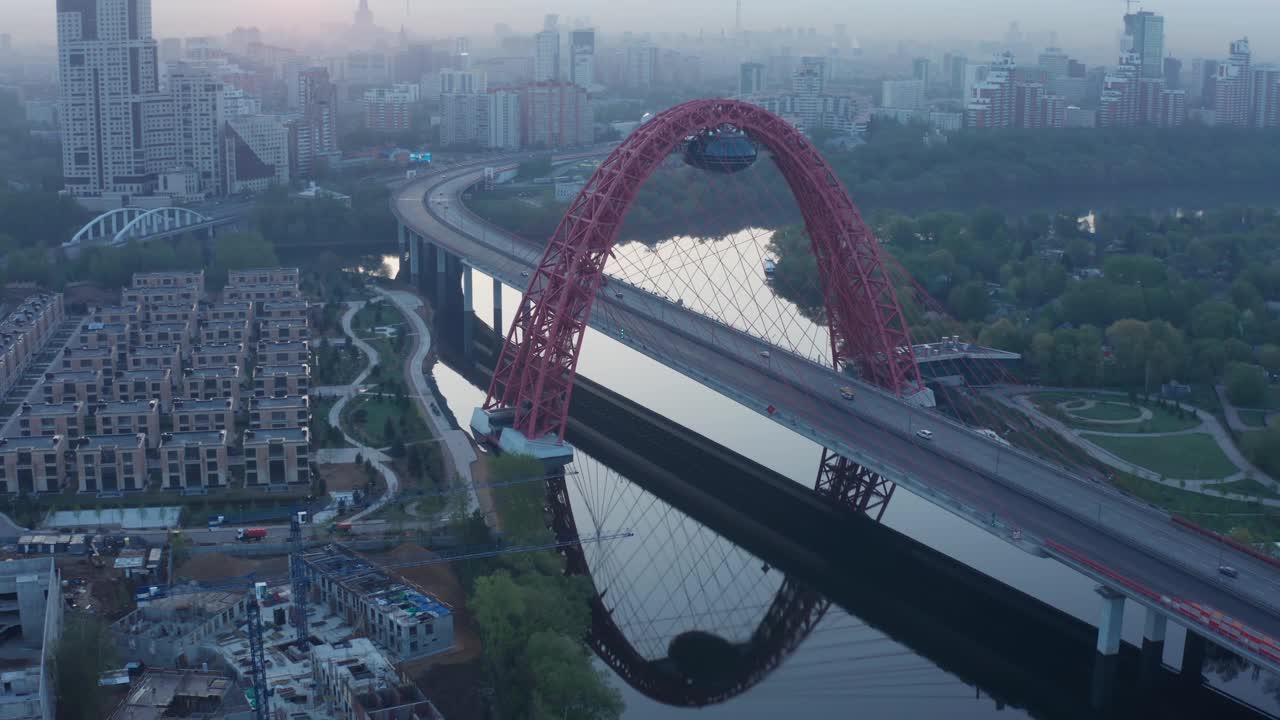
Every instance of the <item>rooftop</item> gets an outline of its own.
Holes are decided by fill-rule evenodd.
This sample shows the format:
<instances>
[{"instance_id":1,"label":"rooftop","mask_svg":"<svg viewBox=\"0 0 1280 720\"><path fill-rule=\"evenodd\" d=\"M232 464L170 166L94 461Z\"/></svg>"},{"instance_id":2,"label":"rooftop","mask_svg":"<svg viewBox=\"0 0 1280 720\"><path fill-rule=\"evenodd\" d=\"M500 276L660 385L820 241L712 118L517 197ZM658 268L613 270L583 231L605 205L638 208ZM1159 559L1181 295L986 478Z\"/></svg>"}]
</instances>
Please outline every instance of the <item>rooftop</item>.
<instances>
[{"instance_id":1,"label":"rooftop","mask_svg":"<svg viewBox=\"0 0 1280 720\"><path fill-rule=\"evenodd\" d=\"M299 273L299 268L295 267L279 266L274 267L257 267L234 270L230 270L228 274L244 274L267 273L279 273L286 272Z\"/></svg>"},{"instance_id":2,"label":"rooftop","mask_svg":"<svg viewBox=\"0 0 1280 720\"><path fill-rule=\"evenodd\" d=\"M373 565L346 548L332 544L303 554L304 560L314 571L331 579L357 594L368 598L370 604L390 620L399 624L425 623L452 613L450 607L430 596L425 591L391 577L381 568Z\"/></svg>"},{"instance_id":3,"label":"rooftop","mask_svg":"<svg viewBox=\"0 0 1280 720\"><path fill-rule=\"evenodd\" d=\"M307 327L308 321L304 318L285 318L283 319L269 319L263 320L264 327L278 328L279 327Z\"/></svg>"},{"instance_id":4,"label":"rooftop","mask_svg":"<svg viewBox=\"0 0 1280 720\"><path fill-rule=\"evenodd\" d=\"M181 353L178 345L166 344L160 345L147 345L133 348L130 352L131 356L140 357L166 357Z\"/></svg>"},{"instance_id":5,"label":"rooftop","mask_svg":"<svg viewBox=\"0 0 1280 720\"><path fill-rule=\"evenodd\" d=\"M82 403L78 402L48 403L33 404L24 402L20 407L20 415L45 417L68 416L77 414L82 411Z\"/></svg>"},{"instance_id":6,"label":"rooftop","mask_svg":"<svg viewBox=\"0 0 1280 720\"><path fill-rule=\"evenodd\" d=\"M192 431L190 432L175 432L162 434L162 448L213 445L226 445L226 431Z\"/></svg>"},{"instance_id":7,"label":"rooftop","mask_svg":"<svg viewBox=\"0 0 1280 720\"><path fill-rule=\"evenodd\" d=\"M304 299L291 299L287 300L283 300L264 302L263 306L264 310L275 309L282 309L307 308L309 303Z\"/></svg>"},{"instance_id":8,"label":"rooftop","mask_svg":"<svg viewBox=\"0 0 1280 720\"><path fill-rule=\"evenodd\" d=\"M251 445L268 444L274 442L309 442L309 433L307 428L280 428L276 429L244 430L244 445Z\"/></svg>"},{"instance_id":9,"label":"rooftop","mask_svg":"<svg viewBox=\"0 0 1280 720\"><path fill-rule=\"evenodd\" d=\"M256 376L267 377L277 377L301 375L305 375L309 374L309 366L298 364L293 364L289 365L263 365L258 367L256 371Z\"/></svg>"},{"instance_id":10,"label":"rooftop","mask_svg":"<svg viewBox=\"0 0 1280 720\"><path fill-rule=\"evenodd\" d=\"M131 690L128 695L110 716L110 720L159 720L163 718L187 718L208 717L220 709L225 700L233 700L237 695L231 691L237 686L231 678L221 674L192 671L162 670L149 670Z\"/></svg>"},{"instance_id":11,"label":"rooftop","mask_svg":"<svg viewBox=\"0 0 1280 720\"><path fill-rule=\"evenodd\" d=\"M219 411L232 409L234 404L232 398L216 398L212 399L175 399L173 402L173 413L186 412L200 412Z\"/></svg>"},{"instance_id":12,"label":"rooftop","mask_svg":"<svg viewBox=\"0 0 1280 720\"><path fill-rule=\"evenodd\" d=\"M196 302L181 301L183 302L161 302L150 305L150 310L155 311L172 311L176 310L191 311L195 310L196 306Z\"/></svg>"},{"instance_id":13,"label":"rooftop","mask_svg":"<svg viewBox=\"0 0 1280 720\"><path fill-rule=\"evenodd\" d=\"M247 310L252 308L252 301L223 301L211 303L204 307L208 310Z\"/></svg>"},{"instance_id":14,"label":"rooftop","mask_svg":"<svg viewBox=\"0 0 1280 720\"><path fill-rule=\"evenodd\" d=\"M309 350L309 343L303 340L281 341L276 341L264 340L259 342L259 348L263 348L269 351Z\"/></svg>"},{"instance_id":15,"label":"rooftop","mask_svg":"<svg viewBox=\"0 0 1280 720\"><path fill-rule=\"evenodd\" d=\"M89 320L82 324L79 330L81 333L90 332L123 333L129 330L128 324L119 322L107 323Z\"/></svg>"},{"instance_id":16,"label":"rooftop","mask_svg":"<svg viewBox=\"0 0 1280 720\"><path fill-rule=\"evenodd\" d=\"M140 433L135 435L122 434L112 435L96 435L84 436L74 441L76 450L90 450L108 448L126 448L131 449L145 447L146 435Z\"/></svg>"},{"instance_id":17,"label":"rooftop","mask_svg":"<svg viewBox=\"0 0 1280 720\"><path fill-rule=\"evenodd\" d=\"M298 290L298 284L290 282L269 282L267 283L247 283L228 286L225 291L246 291L276 289Z\"/></svg>"},{"instance_id":18,"label":"rooftop","mask_svg":"<svg viewBox=\"0 0 1280 720\"><path fill-rule=\"evenodd\" d=\"M58 450L62 446L63 438L59 435L40 437L0 437L0 452L39 451Z\"/></svg>"},{"instance_id":19,"label":"rooftop","mask_svg":"<svg viewBox=\"0 0 1280 720\"><path fill-rule=\"evenodd\" d=\"M95 414L99 415L148 413L157 410L158 402L152 399L142 399L130 401L113 401L101 402L96 405Z\"/></svg>"},{"instance_id":20,"label":"rooftop","mask_svg":"<svg viewBox=\"0 0 1280 720\"><path fill-rule=\"evenodd\" d=\"M97 315L129 313L140 313L140 306L137 304L131 304L127 305L121 304L111 304L98 306L94 308L91 314L97 316Z\"/></svg>"},{"instance_id":21,"label":"rooftop","mask_svg":"<svg viewBox=\"0 0 1280 720\"><path fill-rule=\"evenodd\" d=\"M299 395L291 395L280 397L256 397L252 399L252 408L261 410L272 409L282 409L302 407L308 405L308 397Z\"/></svg>"},{"instance_id":22,"label":"rooftop","mask_svg":"<svg viewBox=\"0 0 1280 720\"><path fill-rule=\"evenodd\" d=\"M981 346L977 344L960 341L958 337L944 338L938 342L913 345L912 349L917 362L924 362L963 358L995 360L1016 360L1021 358L1021 354Z\"/></svg>"},{"instance_id":23,"label":"rooftop","mask_svg":"<svg viewBox=\"0 0 1280 720\"><path fill-rule=\"evenodd\" d=\"M178 331L185 332L188 328L188 323L180 321L159 321L146 323L142 328L142 332L157 331L163 330L172 331Z\"/></svg>"},{"instance_id":24,"label":"rooftop","mask_svg":"<svg viewBox=\"0 0 1280 720\"><path fill-rule=\"evenodd\" d=\"M82 344L80 347L67 347L63 353L67 357L110 358L114 356L112 349L105 347L97 347L91 348Z\"/></svg>"},{"instance_id":25,"label":"rooftop","mask_svg":"<svg viewBox=\"0 0 1280 720\"><path fill-rule=\"evenodd\" d=\"M214 367L208 367L189 369L186 374L187 380L198 379L234 378L239 376L240 370L239 366L218 366Z\"/></svg>"},{"instance_id":26,"label":"rooftop","mask_svg":"<svg viewBox=\"0 0 1280 720\"><path fill-rule=\"evenodd\" d=\"M140 380L159 380L167 378L172 374L170 368L149 368L142 369L118 371L116 374L116 379L125 381Z\"/></svg>"},{"instance_id":27,"label":"rooftop","mask_svg":"<svg viewBox=\"0 0 1280 720\"><path fill-rule=\"evenodd\" d=\"M205 329L244 328L247 324L247 320L227 319L229 320L209 320L204 322L203 326Z\"/></svg>"},{"instance_id":28,"label":"rooftop","mask_svg":"<svg viewBox=\"0 0 1280 720\"><path fill-rule=\"evenodd\" d=\"M133 273L132 277L136 279L149 278L180 277L196 277L203 276L204 270L189 271L174 270L170 271L160 271L138 272Z\"/></svg>"},{"instance_id":29,"label":"rooftop","mask_svg":"<svg viewBox=\"0 0 1280 720\"><path fill-rule=\"evenodd\" d=\"M45 381L58 382L98 381L101 375L100 371L96 370L76 370L74 371L59 371L49 372L45 374Z\"/></svg>"},{"instance_id":30,"label":"rooftop","mask_svg":"<svg viewBox=\"0 0 1280 720\"><path fill-rule=\"evenodd\" d=\"M197 345L193 348L193 352L209 352L233 350L244 350L244 343L237 341L230 341L228 342L210 342Z\"/></svg>"}]
</instances>

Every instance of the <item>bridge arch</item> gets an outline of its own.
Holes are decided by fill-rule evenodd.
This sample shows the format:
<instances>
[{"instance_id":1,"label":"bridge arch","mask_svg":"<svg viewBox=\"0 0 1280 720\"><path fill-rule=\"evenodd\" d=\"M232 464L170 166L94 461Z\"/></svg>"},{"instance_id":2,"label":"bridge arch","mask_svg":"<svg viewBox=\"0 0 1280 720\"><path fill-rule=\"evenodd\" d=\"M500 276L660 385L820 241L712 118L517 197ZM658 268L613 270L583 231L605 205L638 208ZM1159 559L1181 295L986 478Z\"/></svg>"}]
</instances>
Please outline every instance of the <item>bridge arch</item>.
<instances>
[{"instance_id":1,"label":"bridge arch","mask_svg":"<svg viewBox=\"0 0 1280 720\"><path fill-rule=\"evenodd\" d=\"M103 238L109 235L113 235L121 228L126 226L133 220L147 211L143 208L131 207L123 207L104 212L90 221L75 234L72 239L64 243L64 246L69 247L77 246L85 242Z\"/></svg>"},{"instance_id":2,"label":"bridge arch","mask_svg":"<svg viewBox=\"0 0 1280 720\"><path fill-rule=\"evenodd\" d=\"M134 217L113 236L111 245L119 245L138 237L144 237L153 233L178 229L213 221L213 219L184 207L170 206L152 209Z\"/></svg>"},{"instance_id":3,"label":"bridge arch","mask_svg":"<svg viewBox=\"0 0 1280 720\"><path fill-rule=\"evenodd\" d=\"M574 199L547 246L538 267L532 275L501 352L483 409L513 409L514 428L530 439L551 439L562 443L576 367L591 308L603 278L605 265L626 215L641 185L670 154L706 133L728 127L740 131L771 154L799 206L819 268L834 365L854 364L865 380L904 395L922 387L907 324L878 245L838 178L808 139L787 121L753 104L731 100L696 100L671 108L643 123L609 155Z\"/></svg>"}]
</instances>

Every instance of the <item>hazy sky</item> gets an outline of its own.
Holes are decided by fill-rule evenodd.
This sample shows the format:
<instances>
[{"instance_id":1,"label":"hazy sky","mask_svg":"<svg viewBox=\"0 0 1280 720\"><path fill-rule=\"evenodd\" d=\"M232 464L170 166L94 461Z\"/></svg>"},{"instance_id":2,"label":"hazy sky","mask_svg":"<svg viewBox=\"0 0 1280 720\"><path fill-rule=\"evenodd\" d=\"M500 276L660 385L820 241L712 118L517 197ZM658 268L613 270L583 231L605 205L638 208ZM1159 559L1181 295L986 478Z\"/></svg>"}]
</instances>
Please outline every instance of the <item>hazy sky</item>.
<instances>
[{"instance_id":1,"label":"hazy sky","mask_svg":"<svg viewBox=\"0 0 1280 720\"><path fill-rule=\"evenodd\" d=\"M1057 29L1064 48L1106 47L1114 44L1125 6L1122 0L742 0L744 24L748 29L767 29L783 25L810 25L824 29L844 21L865 45L893 43L902 38L927 42L963 37L975 40L1001 38L1010 21L1016 20L1027 34ZM566 19L585 15L606 32L704 29L713 32L732 27L734 0L691 3L681 0L632 0L606 3L599 0L408 0L410 11L406 17L404 0L369 0L378 24L395 29L402 23L420 34L431 36L490 32L495 22L505 22L517 30L539 30L543 13L556 12ZM1280 0L1161 0L1144 6L1166 16L1167 48L1181 56L1226 54L1229 40L1248 34L1257 57L1280 57ZM257 25L265 30L307 30L326 23L349 23L358 0L152 0L156 36L161 37L223 33L237 25ZM10 32L18 43L47 42L53 40L54 0L0 0L0 32Z\"/></svg>"}]
</instances>

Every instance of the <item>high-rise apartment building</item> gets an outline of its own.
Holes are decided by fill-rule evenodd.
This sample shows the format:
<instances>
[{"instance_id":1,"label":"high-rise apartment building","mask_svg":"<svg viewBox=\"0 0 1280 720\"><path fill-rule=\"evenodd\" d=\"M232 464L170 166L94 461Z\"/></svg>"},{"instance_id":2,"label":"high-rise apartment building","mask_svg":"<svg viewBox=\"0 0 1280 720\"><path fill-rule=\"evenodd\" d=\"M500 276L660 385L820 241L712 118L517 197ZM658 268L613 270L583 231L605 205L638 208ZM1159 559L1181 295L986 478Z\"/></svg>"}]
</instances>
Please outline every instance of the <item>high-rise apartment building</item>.
<instances>
[{"instance_id":1,"label":"high-rise apartment building","mask_svg":"<svg viewBox=\"0 0 1280 720\"><path fill-rule=\"evenodd\" d=\"M944 55L942 71L943 75L942 80L953 94L962 92L965 86L965 78L968 61L966 56L957 52L951 52Z\"/></svg>"},{"instance_id":2,"label":"high-rise apartment building","mask_svg":"<svg viewBox=\"0 0 1280 720\"><path fill-rule=\"evenodd\" d=\"M1164 45L1164 17L1148 11L1135 12L1124 15L1125 47L1121 50L1136 54L1138 63L1138 76L1145 78L1157 78L1163 76Z\"/></svg>"},{"instance_id":3,"label":"high-rise apartment building","mask_svg":"<svg viewBox=\"0 0 1280 720\"><path fill-rule=\"evenodd\" d=\"M1277 127L1280 123L1280 118L1277 118L1277 109L1280 105L1280 66L1272 64L1253 66L1250 78L1250 124L1255 127Z\"/></svg>"},{"instance_id":4,"label":"high-rise apartment building","mask_svg":"<svg viewBox=\"0 0 1280 720\"><path fill-rule=\"evenodd\" d=\"M198 178L199 192L206 194L219 194L224 189L222 127L226 120L224 85L206 73L180 67L169 74L168 83L173 105L176 140L175 164L192 169Z\"/></svg>"},{"instance_id":5,"label":"high-rise apartment building","mask_svg":"<svg viewBox=\"0 0 1280 720\"><path fill-rule=\"evenodd\" d=\"M483 145L487 137L485 117L488 111L488 98L485 73L467 71L445 70L440 72L439 79L441 124L440 128L441 144L445 146L472 145Z\"/></svg>"},{"instance_id":6,"label":"high-rise apartment building","mask_svg":"<svg viewBox=\"0 0 1280 720\"><path fill-rule=\"evenodd\" d=\"M1100 127L1125 127L1137 125L1141 121L1139 80L1140 68L1140 59L1136 53L1130 52L1123 56L1120 64L1104 77L1096 125Z\"/></svg>"},{"instance_id":7,"label":"high-rise apartment building","mask_svg":"<svg viewBox=\"0 0 1280 720\"><path fill-rule=\"evenodd\" d=\"M912 79L921 82L926 89L932 80L931 73L931 64L929 59L920 57L913 60L912 65L913 72Z\"/></svg>"},{"instance_id":8,"label":"high-rise apartment building","mask_svg":"<svg viewBox=\"0 0 1280 720\"><path fill-rule=\"evenodd\" d=\"M658 61L658 48L648 42L644 42L627 46L623 78L625 87L636 89L647 89L653 85L656 77Z\"/></svg>"},{"instance_id":9,"label":"high-rise apartment building","mask_svg":"<svg viewBox=\"0 0 1280 720\"><path fill-rule=\"evenodd\" d=\"M288 184L291 176L291 148L294 144L290 127L276 117L263 115L229 119L225 126L224 140L226 191L231 194L246 191L258 192L278 184Z\"/></svg>"},{"instance_id":10,"label":"high-rise apartment building","mask_svg":"<svg viewBox=\"0 0 1280 720\"><path fill-rule=\"evenodd\" d=\"M569 78L571 83L590 90L595 83L595 31L591 29L577 29L570 32L570 53Z\"/></svg>"},{"instance_id":11,"label":"high-rise apartment building","mask_svg":"<svg viewBox=\"0 0 1280 720\"><path fill-rule=\"evenodd\" d=\"M172 165L176 141L170 97L160 91L158 48L151 32L151 0L60 0L57 4L57 29L59 64L59 109L62 134L63 173L66 190L74 196L93 196L108 193L141 194L154 188L156 174Z\"/></svg>"},{"instance_id":12,"label":"high-rise apartment building","mask_svg":"<svg viewBox=\"0 0 1280 720\"><path fill-rule=\"evenodd\" d=\"M313 67L300 72L298 78L298 106L312 129L314 147L313 151L316 156L327 156L338 152L337 135L338 90L336 85L331 79L327 68Z\"/></svg>"},{"instance_id":13,"label":"high-rise apartment building","mask_svg":"<svg viewBox=\"0 0 1280 720\"><path fill-rule=\"evenodd\" d=\"M484 119L487 127L487 136L486 147L494 149L517 150L521 147L520 104L520 95L511 89L501 88L488 91L487 113Z\"/></svg>"},{"instance_id":14,"label":"high-rise apartment building","mask_svg":"<svg viewBox=\"0 0 1280 720\"><path fill-rule=\"evenodd\" d=\"M973 128L1060 128L1065 126L1067 105L1065 98L1049 91L1045 84L1037 80L1048 76L1042 69L1032 68L1033 72L1025 73L1018 68L1011 53L1005 52L993 59L984 80L974 84L966 106L966 125Z\"/></svg>"},{"instance_id":15,"label":"high-rise apartment building","mask_svg":"<svg viewBox=\"0 0 1280 720\"><path fill-rule=\"evenodd\" d=\"M593 114L589 95L585 89L567 82L530 83L520 88L521 119L520 123L523 145L527 147L544 148L568 147L590 144L594 138Z\"/></svg>"},{"instance_id":16,"label":"high-rise apartment building","mask_svg":"<svg viewBox=\"0 0 1280 720\"><path fill-rule=\"evenodd\" d=\"M369 89L364 93L363 100L365 115L365 128L382 131L399 131L409 129L413 106L419 101L419 86L415 84L398 84L392 87L381 87Z\"/></svg>"},{"instance_id":17,"label":"high-rise apartment building","mask_svg":"<svg viewBox=\"0 0 1280 720\"><path fill-rule=\"evenodd\" d=\"M887 108L915 110L925 107L925 84L920 80L915 79L911 80L891 80L882 82L882 99L881 106Z\"/></svg>"},{"instance_id":18,"label":"high-rise apartment building","mask_svg":"<svg viewBox=\"0 0 1280 720\"><path fill-rule=\"evenodd\" d=\"M1163 62L1163 76L1166 83L1166 87L1172 90L1182 89L1182 70L1183 64L1181 60L1173 57L1166 57Z\"/></svg>"},{"instance_id":19,"label":"high-rise apartment building","mask_svg":"<svg viewBox=\"0 0 1280 720\"><path fill-rule=\"evenodd\" d=\"M765 66L759 63L747 62L741 64L739 70L739 85L738 94L745 97L761 93L764 89Z\"/></svg>"},{"instance_id":20,"label":"high-rise apartment building","mask_svg":"<svg viewBox=\"0 0 1280 720\"><path fill-rule=\"evenodd\" d=\"M534 79L539 82L559 80L560 74L560 39L559 32L553 28L549 28L535 34L535 50Z\"/></svg>"},{"instance_id":21,"label":"high-rise apartment building","mask_svg":"<svg viewBox=\"0 0 1280 720\"><path fill-rule=\"evenodd\" d=\"M1226 63L1218 65L1216 75L1212 84L1212 104L1215 124L1240 127L1244 127L1250 125L1251 53L1247 38L1232 42L1230 46L1230 57Z\"/></svg>"},{"instance_id":22,"label":"high-rise apartment building","mask_svg":"<svg viewBox=\"0 0 1280 720\"><path fill-rule=\"evenodd\" d=\"M1054 47L1050 47L1040 54L1039 59L1039 66L1047 75L1049 79L1068 76L1070 64L1070 59L1066 52L1059 48Z\"/></svg>"}]
</instances>

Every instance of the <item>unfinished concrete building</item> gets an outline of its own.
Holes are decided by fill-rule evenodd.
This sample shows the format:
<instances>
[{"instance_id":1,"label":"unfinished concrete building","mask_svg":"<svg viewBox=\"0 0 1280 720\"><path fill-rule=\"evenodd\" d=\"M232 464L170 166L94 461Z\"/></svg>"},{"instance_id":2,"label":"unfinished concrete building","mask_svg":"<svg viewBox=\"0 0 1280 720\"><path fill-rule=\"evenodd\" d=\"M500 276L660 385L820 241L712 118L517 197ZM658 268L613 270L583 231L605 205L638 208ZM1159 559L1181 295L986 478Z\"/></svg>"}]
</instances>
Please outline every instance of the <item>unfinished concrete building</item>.
<instances>
[{"instance_id":1,"label":"unfinished concrete building","mask_svg":"<svg viewBox=\"0 0 1280 720\"><path fill-rule=\"evenodd\" d=\"M401 581L342 546L329 545L303 554L314 592L331 610L353 626L362 630L383 648L401 661L443 652L453 645L453 615L449 606L418 587Z\"/></svg>"},{"instance_id":2,"label":"unfinished concrete building","mask_svg":"<svg viewBox=\"0 0 1280 720\"><path fill-rule=\"evenodd\" d=\"M5 660L0 676L0 716L8 720L55 720L56 704L50 660L61 632L64 604L59 601L61 579L52 557L26 560L11 560L0 564L0 654Z\"/></svg>"}]
</instances>

